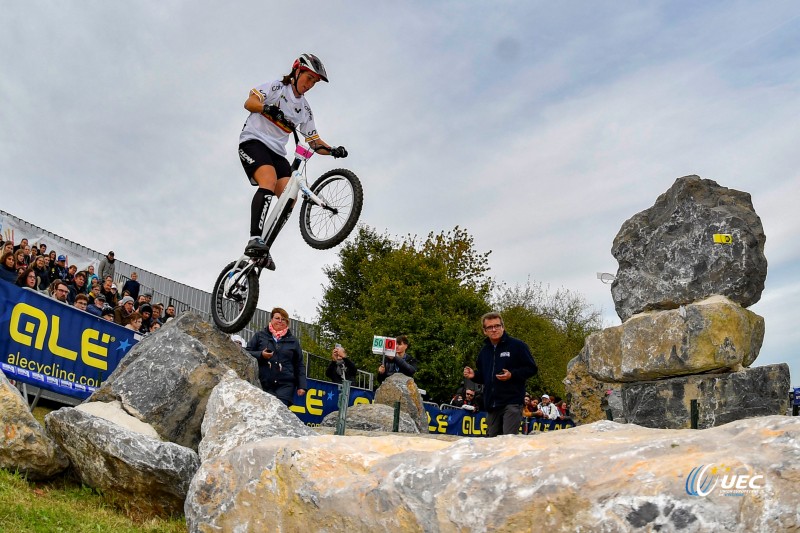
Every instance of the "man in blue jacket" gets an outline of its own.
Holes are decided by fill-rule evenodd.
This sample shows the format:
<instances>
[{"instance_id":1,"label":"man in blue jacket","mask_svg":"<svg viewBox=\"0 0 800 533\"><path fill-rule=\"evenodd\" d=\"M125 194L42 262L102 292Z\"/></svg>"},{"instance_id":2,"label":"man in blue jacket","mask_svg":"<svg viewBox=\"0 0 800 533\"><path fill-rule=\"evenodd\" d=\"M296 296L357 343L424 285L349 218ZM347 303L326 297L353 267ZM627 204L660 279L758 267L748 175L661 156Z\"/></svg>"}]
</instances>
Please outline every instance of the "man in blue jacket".
<instances>
[{"instance_id":1,"label":"man in blue jacket","mask_svg":"<svg viewBox=\"0 0 800 533\"><path fill-rule=\"evenodd\" d=\"M502 434L518 434L521 422L526 380L537 373L538 369L527 345L522 341L512 337L505 332L501 315L497 311L484 314L481 321L483 331L486 338L483 346L477 357L476 368L464 367L464 377L484 385L484 405L487 411L487 437L493 437Z\"/></svg>"}]
</instances>

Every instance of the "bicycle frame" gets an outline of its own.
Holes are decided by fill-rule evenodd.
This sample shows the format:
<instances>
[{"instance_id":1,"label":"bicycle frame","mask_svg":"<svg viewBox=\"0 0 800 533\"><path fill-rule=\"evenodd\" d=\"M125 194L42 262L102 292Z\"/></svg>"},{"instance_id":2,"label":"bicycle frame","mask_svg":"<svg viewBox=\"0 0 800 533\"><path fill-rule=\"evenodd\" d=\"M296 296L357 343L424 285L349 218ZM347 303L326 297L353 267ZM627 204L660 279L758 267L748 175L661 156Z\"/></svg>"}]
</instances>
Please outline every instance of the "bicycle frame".
<instances>
[{"instance_id":1,"label":"bicycle frame","mask_svg":"<svg viewBox=\"0 0 800 533\"><path fill-rule=\"evenodd\" d=\"M289 218L300 193L307 199L321 207L336 213L336 209L331 207L310 190L305 172L307 162L315 152L311 149L305 147L298 142L295 148L295 158L292 164L292 173L287 184L273 209L269 213L264 223L262 238L270 248L285 223ZM252 258L243 254L237 261L235 268L241 269L238 274L227 281L225 287L225 294L241 280L252 268L256 268L259 276L266 263L266 257L258 257Z\"/></svg>"}]
</instances>

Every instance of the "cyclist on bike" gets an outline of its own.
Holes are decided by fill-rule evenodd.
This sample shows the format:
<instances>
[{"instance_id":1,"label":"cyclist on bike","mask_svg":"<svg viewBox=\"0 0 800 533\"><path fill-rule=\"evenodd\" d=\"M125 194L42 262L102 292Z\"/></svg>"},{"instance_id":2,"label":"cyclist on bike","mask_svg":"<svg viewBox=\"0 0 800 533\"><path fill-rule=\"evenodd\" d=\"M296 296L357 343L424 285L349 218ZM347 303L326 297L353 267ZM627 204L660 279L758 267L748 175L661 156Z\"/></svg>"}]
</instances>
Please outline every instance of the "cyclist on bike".
<instances>
[{"instance_id":1,"label":"cyclist on bike","mask_svg":"<svg viewBox=\"0 0 800 533\"><path fill-rule=\"evenodd\" d=\"M264 225L273 195L281 195L291 175L291 167L286 158L286 145L290 133L296 128L305 138L310 147L319 153L336 157L347 157L347 151L343 146L332 147L319 138L311 109L304 95L320 80L328 82L325 66L314 54L302 54L293 63L291 72L279 80L259 86L251 90L244 106L250 113L240 135L239 156L251 184L258 187L251 204L250 238L244 253L252 257L269 255L269 248L262 238ZM266 267L273 271L275 266L270 256Z\"/></svg>"}]
</instances>

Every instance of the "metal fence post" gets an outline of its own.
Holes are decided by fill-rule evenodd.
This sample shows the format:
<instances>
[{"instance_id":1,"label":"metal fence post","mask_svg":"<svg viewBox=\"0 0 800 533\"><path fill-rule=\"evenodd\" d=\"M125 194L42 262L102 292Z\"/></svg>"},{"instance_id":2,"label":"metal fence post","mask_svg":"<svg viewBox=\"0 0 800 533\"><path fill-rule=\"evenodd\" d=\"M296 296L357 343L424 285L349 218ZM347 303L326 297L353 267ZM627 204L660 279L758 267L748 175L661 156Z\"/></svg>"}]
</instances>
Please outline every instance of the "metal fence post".
<instances>
[{"instance_id":1,"label":"metal fence post","mask_svg":"<svg viewBox=\"0 0 800 533\"><path fill-rule=\"evenodd\" d=\"M335 434L342 436L345 434L346 426L346 419L349 400L350 388L350 381L345 378L339 386L338 414Z\"/></svg>"},{"instance_id":2,"label":"metal fence post","mask_svg":"<svg viewBox=\"0 0 800 533\"><path fill-rule=\"evenodd\" d=\"M399 432L400 409L400 402L398 401L394 403L394 412L393 427L392 432Z\"/></svg>"}]
</instances>

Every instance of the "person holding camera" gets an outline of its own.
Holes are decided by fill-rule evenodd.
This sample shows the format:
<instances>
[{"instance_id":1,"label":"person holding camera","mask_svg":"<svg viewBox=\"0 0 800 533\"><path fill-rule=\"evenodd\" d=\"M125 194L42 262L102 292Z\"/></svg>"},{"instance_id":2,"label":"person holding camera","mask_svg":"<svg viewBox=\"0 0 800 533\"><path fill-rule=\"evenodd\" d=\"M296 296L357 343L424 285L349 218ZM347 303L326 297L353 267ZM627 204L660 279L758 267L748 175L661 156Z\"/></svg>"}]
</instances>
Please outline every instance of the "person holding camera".
<instances>
[{"instance_id":1,"label":"person holding camera","mask_svg":"<svg viewBox=\"0 0 800 533\"><path fill-rule=\"evenodd\" d=\"M284 309L275 307L271 312L271 318L268 327L258 332L248 343L245 349L249 354L257 359L259 371L259 380L263 390L275 396L284 403L287 407L291 406L296 391L298 396L303 396L307 388L306 374L302 351L299 340L294 336L289 328L289 315Z\"/></svg>"},{"instance_id":2,"label":"person holding camera","mask_svg":"<svg viewBox=\"0 0 800 533\"><path fill-rule=\"evenodd\" d=\"M378 382L381 383L390 376L396 373L401 373L409 377L413 377L417 369L416 363L412 356L406 352L409 346L409 341L407 335L401 335L396 338L396 354L393 356L385 356L384 361L378 368Z\"/></svg>"},{"instance_id":3,"label":"person holding camera","mask_svg":"<svg viewBox=\"0 0 800 533\"><path fill-rule=\"evenodd\" d=\"M331 355L331 361L326 370L326 375L331 382L336 383L343 383L343 378L350 381L354 381L358 373L356 365L347 357L347 354L341 344L336 344Z\"/></svg>"}]
</instances>

